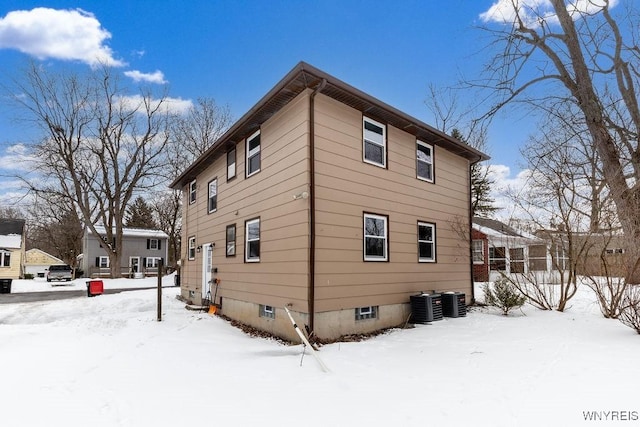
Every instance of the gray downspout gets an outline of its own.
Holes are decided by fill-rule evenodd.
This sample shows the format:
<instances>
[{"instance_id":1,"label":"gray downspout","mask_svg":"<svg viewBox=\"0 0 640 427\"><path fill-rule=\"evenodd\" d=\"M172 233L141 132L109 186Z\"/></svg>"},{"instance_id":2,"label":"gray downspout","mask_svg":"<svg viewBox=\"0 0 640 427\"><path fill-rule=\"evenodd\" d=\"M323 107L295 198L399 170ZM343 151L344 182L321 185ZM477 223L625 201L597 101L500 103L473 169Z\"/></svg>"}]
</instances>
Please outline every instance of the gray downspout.
<instances>
[{"instance_id":1,"label":"gray downspout","mask_svg":"<svg viewBox=\"0 0 640 427\"><path fill-rule=\"evenodd\" d=\"M470 264L471 298L471 304L475 304L476 300L475 299L474 271L473 252L473 238L472 234L473 226L473 216L472 183L472 173L471 168L476 164L482 160L478 159L479 160L474 161L469 164L469 216L469 246Z\"/></svg>"},{"instance_id":2,"label":"gray downspout","mask_svg":"<svg viewBox=\"0 0 640 427\"><path fill-rule=\"evenodd\" d=\"M308 333L310 337L314 331L315 303L315 199L315 120L315 97L326 85L327 81L324 78L321 82L310 96L309 132L310 148L309 162L310 178L310 212L309 219L310 223L309 258L309 273L308 300L309 322L309 329Z\"/></svg>"}]
</instances>

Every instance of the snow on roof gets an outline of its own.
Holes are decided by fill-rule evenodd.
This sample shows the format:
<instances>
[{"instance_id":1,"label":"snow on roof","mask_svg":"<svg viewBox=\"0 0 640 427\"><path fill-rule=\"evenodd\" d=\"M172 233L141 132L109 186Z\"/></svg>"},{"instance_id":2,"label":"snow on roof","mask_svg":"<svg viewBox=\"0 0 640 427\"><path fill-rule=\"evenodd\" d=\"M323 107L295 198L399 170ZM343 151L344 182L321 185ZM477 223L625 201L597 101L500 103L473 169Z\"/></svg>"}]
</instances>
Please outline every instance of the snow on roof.
<instances>
[{"instance_id":1,"label":"snow on roof","mask_svg":"<svg viewBox=\"0 0 640 427\"><path fill-rule=\"evenodd\" d=\"M0 248L15 249L20 248L22 243L22 236L18 234L9 234L5 235L0 235Z\"/></svg>"},{"instance_id":2,"label":"snow on roof","mask_svg":"<svg viewBox=\"0 0 640 427\"><path fill-rule=\"evenodd\" d=\"M137 237L160 238L168 238L167 234L161 230L146 229L132 228L123 228L123 236L132 237ZM104 226L96 225L95 227L96 231L100 234L106 233L106 229ZM89 234L91 231L89 228Z\"/></svg>"}]
</instances>

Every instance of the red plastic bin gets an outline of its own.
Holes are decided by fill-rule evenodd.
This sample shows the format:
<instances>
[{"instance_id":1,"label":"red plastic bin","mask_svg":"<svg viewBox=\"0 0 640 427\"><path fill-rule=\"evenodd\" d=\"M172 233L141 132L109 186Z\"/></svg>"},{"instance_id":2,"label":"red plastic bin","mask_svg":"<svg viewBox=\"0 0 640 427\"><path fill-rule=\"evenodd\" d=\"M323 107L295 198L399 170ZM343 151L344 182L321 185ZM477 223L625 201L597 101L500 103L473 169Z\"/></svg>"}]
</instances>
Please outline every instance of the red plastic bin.
<instances>
[{"instance_id":1,"label":"red plastic bin","mask_svg":"<svg viewBox=\"0 0 640 427\"><path fill-rule=\"evenodd\" d=\"M87 296L90 297L103 294L104 290L103 281L101 280L91 280L86 282L87 286Z\"/></svg>"}]
</instances>

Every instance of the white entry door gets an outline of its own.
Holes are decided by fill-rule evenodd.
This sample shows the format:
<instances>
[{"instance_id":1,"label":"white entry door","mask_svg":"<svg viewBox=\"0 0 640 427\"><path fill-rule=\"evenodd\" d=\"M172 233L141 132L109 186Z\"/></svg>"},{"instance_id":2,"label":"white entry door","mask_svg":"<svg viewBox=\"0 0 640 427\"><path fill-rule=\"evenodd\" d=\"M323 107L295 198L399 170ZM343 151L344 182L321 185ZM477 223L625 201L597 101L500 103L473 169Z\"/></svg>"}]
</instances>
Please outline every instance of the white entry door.
<instances>
[{"instance_id":1,"label":"white entry door","mask_svg":"<svg viewBox=\"0 0 640 427\"><path fill-rule=\"evenodd\" d=\"M140 272L140 257L130 257L129 266L131 270L131 273L135 274Z\"/></svg>"},{"instance_id":2,"label":"white entry door","mask_svg":"<svg viewBox=\"0 0 640 427\"><path fill-rule=\"evenodd\" d=\"M202 300L207 299L212 302L213 296L211 293L211 287L213 264L213 245L209 243L202 246L203 261L202 263L203 267L202 276Z\"/></svg>"}]
</instances>

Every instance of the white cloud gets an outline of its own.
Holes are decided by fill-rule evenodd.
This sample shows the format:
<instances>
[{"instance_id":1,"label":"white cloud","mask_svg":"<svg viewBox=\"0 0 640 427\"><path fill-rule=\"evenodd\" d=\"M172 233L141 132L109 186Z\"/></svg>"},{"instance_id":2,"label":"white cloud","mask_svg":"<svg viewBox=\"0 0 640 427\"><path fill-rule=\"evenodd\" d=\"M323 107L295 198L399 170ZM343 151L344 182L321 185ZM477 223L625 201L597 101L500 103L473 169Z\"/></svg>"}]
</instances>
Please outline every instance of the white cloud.
<instances>
[{"instance_id":1,"label":"white cloud","mask_svg":"<svg viewBox=\"0 0 640 427\"><path fill-rule=\"evenodd\" d=\"M166 97L163 101L165 108L167 108L167 111L175 113L182 114L189 110L193 105L192 101L179 98ZM120 98L120 100L125 106L131 110L135 110L139 108L143 105L144 101L143 97L139 95L129 96ZM160 100L151 100L157 107L157 103Z\"/></svg>"},{"instance_id":2,"label":"white cloud","mask_svg":"<svg viewBox=\"0 0 640 427\"><path fill-rule=\"evenodd\" d=\"M31 158L28 154L28 148L23 144L17 144L10 146L5 150L5 154L0 156L0 170L26 170L31 159Z\"/></svg>"},{"instance_id":3,"label":"white cloud","mask_svg":"<svg viewBox=\"0 0 640 427\"><path fill-rule=\"evenodd\" d=\"M59 10L41 7L30 10L20 10L9 12L4 18L0 18L0 49L15 49L39 59L53 58L62 60L79 61L94 66L101 64L113 66L122 66L126 64L115 58L110 47L105 45L105 41L111 38L111 34L104 28L92 13L80 9L68 10Z\"/></svg>"},{"instance_id":4,"label":"white cloud","mask_svg":"<svg viewBox=\"0 0 640 427\"><path fill-rule=\"evenodd\" d=\"M129 77L136 82L144 81L149 83L164 84L168 82L164 78L164 74L158 70L152 73L143 73L137 70L132 70L130 71L124 71L125 76Z\"/></svg>"},{"instance_id":5,"label":"white cloud","mask_svg":"<svg viewBox=\"0 0 640 427\"><path fill-rule=\"evenodd\" d=\"M480 19L484 22L513 23L517 15L523 20L524 24L530 27L535 27L540 20L543 19L548 22L557 22L550 0L497 0L488 10L480 14ZM577 12L582 13L594 13L601 9L605 3L605 0L576 0L567 4L567 10L571 13ZM615 7L619 0L609 0L609 7ZM579 14L573 15L577 18Z\"/></svg>"}]
</instances>

